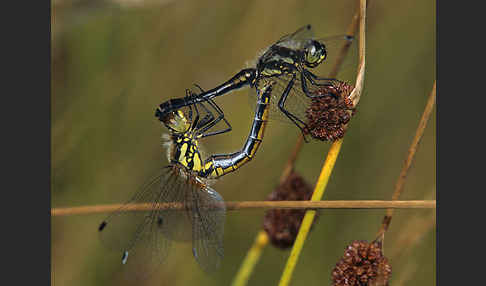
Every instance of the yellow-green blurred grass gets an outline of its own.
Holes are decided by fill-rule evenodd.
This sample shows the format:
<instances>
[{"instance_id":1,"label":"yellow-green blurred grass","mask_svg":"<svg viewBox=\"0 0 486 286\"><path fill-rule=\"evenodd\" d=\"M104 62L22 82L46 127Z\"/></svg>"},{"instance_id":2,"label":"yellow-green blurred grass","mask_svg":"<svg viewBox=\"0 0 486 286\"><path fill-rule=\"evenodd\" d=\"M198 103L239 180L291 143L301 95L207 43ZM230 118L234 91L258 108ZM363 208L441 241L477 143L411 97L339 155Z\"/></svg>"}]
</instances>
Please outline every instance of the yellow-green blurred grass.
<instances>
[{"instance_id":1,"label":"yellow-green blurred grass","mask_svg":"<svg viewBox=\"0 0 486 286\"><path fill-rule=\"evenodd\" d=\"M278 2L174 1L167 5L125 10L112 5L91 10L74 5L54 6L52 61L52 181L51 200L53 207L122 202L166 161L159 145L162 128L153 115L156 106L171 97L184 96L184 89L196 82L207 89L229 78L268 44L305 23L310 23L324 35L343 33L356 6L356 1L320 1ZM324 199L388 199L415 129L435 76L435 1L414 1L398 2L374 1L368 10L367 69L364 94L356 116L351 123ZM102 271L115 270L118 256L100 247L95 227L104 216L52 218L52 285L123 285ZM308 285L327 284L333 267L348 242L359 237L368 238L375 234L377 222L381 221L382 211L326 210L309 237L295 271L293 281ZM162 267L159 277L152 282L158 285L168 284L165 278L174 285L229 285L262 222L263 210L229 212L226 226L224 267L209 278L199 270L187 246L174 248L169 263ZM271 121L263 144L256 158L241 170L222 179L214 187L228 200L263 200L278 181L282 169L297 137L297 129L288 124ZM231 133L206 140L204 144L209 152L227 152L240 147L248 133L252 110L248 103L247 90L218 100L234 127ZM425 192L435 186L435 115L428 126L407 181L406 191L402 199L422 199ZM409 283L416 285L435 284L435 234L429 234L410 255L421 265ZM250 280L250 285L277 284L288 253L268 247ZM329 144L314 142L305 145L295 167L310 181L315 181L323 159L315 154L326 154ZM409 216L418 210L404 210L395 212L393 223L387 235L385 247L399 247L392 243ZM393 263L393 273L400 273L401 262Z\"/></svg>"}]
</instances>

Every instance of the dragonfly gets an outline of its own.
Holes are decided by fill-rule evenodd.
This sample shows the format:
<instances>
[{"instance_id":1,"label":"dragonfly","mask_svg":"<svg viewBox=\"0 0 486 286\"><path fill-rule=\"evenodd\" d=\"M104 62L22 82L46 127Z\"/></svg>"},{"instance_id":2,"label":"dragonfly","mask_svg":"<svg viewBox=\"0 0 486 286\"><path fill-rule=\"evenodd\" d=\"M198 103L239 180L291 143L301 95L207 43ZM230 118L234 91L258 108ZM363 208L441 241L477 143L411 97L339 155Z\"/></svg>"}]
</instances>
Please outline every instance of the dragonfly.
<instances>
[{"instance_id":1,"label":"dragonfly","mask_svg":"<svg viewBox=\"0 0 486 286\"><path fill-rule=\"evenodd\" d=\"M180 109L167 113L162 117L162 122L169 132L165 139L164 146L167 150L169 165L163 168L161 172L144 186L125 204L102 221L98 228L103 244L109 248L119 251L122 255L121 260L122 264L129 264L133 261L132 266L141 268L137 276L144 278L152 274L156 268L151 269L147 266L139 266L139 262L149 262L149 265L157 266L166 261L172 241L192 241L192 251L195 259L204 271L212 272L219 268L224 255L223 238L226 209L222 196L209 185L215 180L234 171L253 159L262 142L267 119L273 83L270 83L258 91L259 97L250 133L242 149L234 153L213 155L203 160L199 140L205 137L212 136L229 131L231 127L224 117L222 112L210 98L207 102L196 103L189 107L186 113ZM227 125L224 129L214 131L215 127L221 120ZM193 91L186 90L189 95Z\"/></svg>"},{"instance_id":2,"label":"dragonfly","mask_svg":"<svg viewBox=\"0 0 486 286\"><path fill-rule=\"evenodd\" d=\"M348 35L344 35L318 39L314 39L311 25L305 25L293 33L284 36L265 50L258 58L254 67L243 69L227 81L213 88L190 97L174 98L164 102L158 107L155 114L159 119L167 113L185 106L198 102L206 101L244 87L249 87L256 90L265 85L271 80L277 83L273 92L275 93L273 102L282 113L305 134L307 126L304 118L305 110L309 104L309 100L316 97L330 96L335 97L332 93L327 94L317 93L312 89L316 87L333 86L338 79L320 77L309 70L317 67L329 57L337 57L337 48L334 54L330 54L333 47L339 47L345 44L350 45L354 37ZM290 99L301 103L288 103Z\"/></svg>"}]
</instances>

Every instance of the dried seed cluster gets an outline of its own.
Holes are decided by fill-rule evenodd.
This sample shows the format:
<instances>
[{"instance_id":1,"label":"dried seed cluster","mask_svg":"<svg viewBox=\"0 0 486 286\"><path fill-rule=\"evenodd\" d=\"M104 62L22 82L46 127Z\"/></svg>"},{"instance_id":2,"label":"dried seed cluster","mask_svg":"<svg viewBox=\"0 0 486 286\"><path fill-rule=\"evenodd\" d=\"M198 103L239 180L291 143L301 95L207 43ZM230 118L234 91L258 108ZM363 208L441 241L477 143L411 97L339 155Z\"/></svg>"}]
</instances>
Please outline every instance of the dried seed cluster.
<instances>
[{"instance_id":1,"label":"dried seed cluster","mask_svg":"<svg viewBox=\"0 0 486 286\"><path fill-rule=\"evenodd\" d=\"M336 265L332 273L332 278L333 286L353 286L376 285L388 285L388 282L391 275L391 267L388 263L388 259L382 255L382 246L381 242L376 242L369 243L363 240L355 240L346 249L344 254L340 261Z\"/></svg>"},{"instance_id":2,"label":"dried seed cluster","mask_svg":"<svg viewBox=\"0 0 486 286\"><path fill-rule=\"evenodd\" d=\"M307 122L308 128L306 132L316 139L324 141L334 141L343 137L346 130L346 125L354 114L355 112L355 108L352 102L348 97L353 89L353 86L341 81L335 81L332 86L327 86L321 87L314 92L315 95L335 95L333 96L325 96L313 98L309 107L306 111Z\"/></svg>"},{"instance_id":3,"label":"dried seed cluster","mask_svg":"<svg viewBox=\"0 0 486 286\"><path fill-rule=\"evenodd\" d=\"M272 244L276 247L283 249L291 247L296 239L302 220L305 214L305 210L281 209L273 209L266 212L264 217L263 228L267 233ZM274 201L286 200L289 201L310 200L313 191L312 188L299 174L292 172L283 183L276 187L274 191L268 196L267 200Z\"/></svg>"}]
</instances>

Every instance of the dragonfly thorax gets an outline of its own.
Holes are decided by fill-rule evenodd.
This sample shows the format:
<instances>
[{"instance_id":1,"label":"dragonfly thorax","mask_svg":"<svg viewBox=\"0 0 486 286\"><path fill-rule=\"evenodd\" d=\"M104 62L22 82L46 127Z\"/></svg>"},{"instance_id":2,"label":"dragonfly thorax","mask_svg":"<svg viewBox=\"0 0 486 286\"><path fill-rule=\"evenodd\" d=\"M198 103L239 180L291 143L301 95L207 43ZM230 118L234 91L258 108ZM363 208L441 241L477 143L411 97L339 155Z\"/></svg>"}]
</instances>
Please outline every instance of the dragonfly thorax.
<instances>
[{"instance_id":1,"label":"dragonfly thorax","mask_svg":"<svg viewBox=\"0 0 486 286\"><path fill-rule=\"evenodd\" d=\"M270 77L275 76L279 76L283 74L287 74L294 73L299 67L302 63L305 58L305 54L303 50L299 50L293 49L287 47L276 45L272 45L259 59L257 65L257 74L261 76Z\"/></svg>"},{"instance_id":2,"label":"dragonfly thorax","mask_svg":"<svg viewBox=\"0 0 486 286\"><path fill-rule=\"evenodd\" d=\"M177 163L183 166L190 171L194 171L199 172L202 168L203 164L199 150L198 143L193 132L190 131L183 134L173 134L173 142L174 144L172 152L173 152L172 156L171 156L173 163Z\"/></svg>"}]
</instances>

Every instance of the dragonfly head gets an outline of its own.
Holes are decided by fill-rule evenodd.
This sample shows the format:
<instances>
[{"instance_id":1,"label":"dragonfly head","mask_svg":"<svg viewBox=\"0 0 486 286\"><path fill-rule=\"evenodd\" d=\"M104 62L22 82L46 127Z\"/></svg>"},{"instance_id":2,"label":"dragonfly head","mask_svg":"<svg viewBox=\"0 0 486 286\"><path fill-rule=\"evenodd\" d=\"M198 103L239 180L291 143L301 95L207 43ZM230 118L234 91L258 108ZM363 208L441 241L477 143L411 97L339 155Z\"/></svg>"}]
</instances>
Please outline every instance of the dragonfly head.
<instances>
[{"instance_id":1,"label":"dragonfly head","mask_svg":"<svg viewBox=\"0 0 486 286\"><path fill-rule=\"evenodd\" d=\"M190 129L191 125L191 124L188 119L185 115L181 110L177 110L168 113L164 116L159 118L161 119L161 120L164 124L172 133L177 134L182 134L186 132Z\"/></svg>"},{"instance_id":2,"label":"dragonfly head","mask_svg":"<svg viewBox=\"0 0 486 286\"><path fill-rule=\"evenodd\" d=\"M315 40L309 40L304 47L305 55L304 62L305 60L305 65L311 68L318 66L321 62L325 60L327 56L327 53L325 45Z\"/></svg>"}]
</instances>

